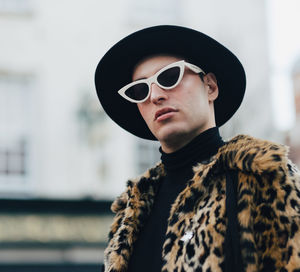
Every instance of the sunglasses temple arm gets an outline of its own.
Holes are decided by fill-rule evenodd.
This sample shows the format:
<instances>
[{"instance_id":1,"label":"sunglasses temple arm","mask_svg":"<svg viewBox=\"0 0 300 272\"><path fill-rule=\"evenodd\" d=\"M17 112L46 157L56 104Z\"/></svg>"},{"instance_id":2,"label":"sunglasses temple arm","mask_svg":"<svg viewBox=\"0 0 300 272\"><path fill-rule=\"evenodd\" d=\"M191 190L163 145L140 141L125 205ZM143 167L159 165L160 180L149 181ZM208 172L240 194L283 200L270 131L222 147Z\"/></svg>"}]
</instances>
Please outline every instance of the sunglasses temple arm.
<instances>
[{"instance_id":1,"label":"sunglasses temple arm","mask_svg":"<svg viewBox=\"0 0 300 272\"><path fill-rule=\"evenodd\" d=\"M200 68L195 65L185 62L185 65L191 70L196 73L201 73L205 74L205 72Z\"/></svg>"}]
</instances>

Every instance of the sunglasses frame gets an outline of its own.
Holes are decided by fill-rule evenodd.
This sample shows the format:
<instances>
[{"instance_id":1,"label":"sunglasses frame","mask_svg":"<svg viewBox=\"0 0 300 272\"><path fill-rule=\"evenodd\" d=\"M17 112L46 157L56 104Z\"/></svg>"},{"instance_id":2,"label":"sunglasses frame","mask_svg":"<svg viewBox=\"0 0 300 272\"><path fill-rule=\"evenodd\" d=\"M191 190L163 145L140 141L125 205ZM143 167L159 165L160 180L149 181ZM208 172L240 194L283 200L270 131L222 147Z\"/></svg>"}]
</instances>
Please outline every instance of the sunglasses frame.
<instances>
[{"instance_id":1,"label":"sunglasses frame","mask_svg":"<svg viewBox=\"0 0 300 272\"><path fill-rule=\"evenodd\" d=\"M151 87L152 83L158 84L157 85L161 88L167 90L174 88L179 84L183 77L184 73L184 68L186 67L188 68L195 73L203 73L205 76L205 72L202 69L195 65L187 62L183 60L181 60L170 64L164 67L157 72L152 76L148 78L144 79L137 80L130 83L121 88L118 92L122 97L129 101L133 103L141 103L147 100L149 97L151 93ZM169 69L175 67L179 67L180 69L180 73L178 79L175 84L169 87L166 87L160 84L157 80L158 76L165 71ZM148 85L148 93L146 97L144 99L140 100L136 100L129 97L125 94L126 90L135 85L140 84L140 83L144 83Z\"/></svg>"}]
</instances>

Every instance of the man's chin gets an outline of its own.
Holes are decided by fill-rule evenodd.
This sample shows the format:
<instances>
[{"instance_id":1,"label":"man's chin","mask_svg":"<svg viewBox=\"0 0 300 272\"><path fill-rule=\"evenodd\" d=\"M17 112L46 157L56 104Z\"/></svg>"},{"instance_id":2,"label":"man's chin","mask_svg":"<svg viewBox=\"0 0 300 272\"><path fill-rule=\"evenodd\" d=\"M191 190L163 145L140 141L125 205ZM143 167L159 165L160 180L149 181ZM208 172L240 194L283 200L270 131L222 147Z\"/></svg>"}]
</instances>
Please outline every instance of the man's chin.
<instances>
[{"instance_id":1,"label":"man's chin","mask_svg":"<svg viewBox=\"0 0 300 272\"><path fill-rule=\"evenodd\" d=\"M163 127L165 128L161 128L155 135L157 139L161 142L172 142L180 140L180 138L184 135L186 135L186 131L184 131L182 127Z\"/></svg>"}]
</instances>

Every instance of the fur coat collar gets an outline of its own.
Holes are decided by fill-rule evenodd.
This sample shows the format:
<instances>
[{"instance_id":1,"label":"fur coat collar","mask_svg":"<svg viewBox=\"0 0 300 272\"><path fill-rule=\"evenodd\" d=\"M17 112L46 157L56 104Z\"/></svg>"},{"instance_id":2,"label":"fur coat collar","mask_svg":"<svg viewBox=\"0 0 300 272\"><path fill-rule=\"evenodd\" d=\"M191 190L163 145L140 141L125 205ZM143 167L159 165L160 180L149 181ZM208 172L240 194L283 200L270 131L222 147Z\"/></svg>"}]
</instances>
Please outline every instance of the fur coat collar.
<instances>
[{"instance_id":1,"label":"fur coat collar","mask_svg":"<svg viewBox=\"0 0 300 272\"><path fill-rule=\"evenodd\" d=\"M299 173L293 164L289 162L287 155L288 150L285 146L243 135L239 135L227 142L219 149L218 153L205 163L199 163L194 169L194 176L183 191L179 194L172 206L162 253L164 263L162 271L206 271L223 271L224 265L224 236L226 231L227 219L225 203L226 171L233 170L238 172L238 192L237 201L238 207L239 237L241 246L242 260L245 271L295 271L300 268L300 223L299 219L300 211L300 183ZM105 271L125 271L135 242L143 225L151 211L155 195L165 174L164 166L160 163L155 167L150 169L138 178L127 182L127 190L112 203L112 211L116 214L109 235L109 242L105 254ZM187 241L181 239L188 233L192 233L192 238Z\"/></svg>"}]
</instances>

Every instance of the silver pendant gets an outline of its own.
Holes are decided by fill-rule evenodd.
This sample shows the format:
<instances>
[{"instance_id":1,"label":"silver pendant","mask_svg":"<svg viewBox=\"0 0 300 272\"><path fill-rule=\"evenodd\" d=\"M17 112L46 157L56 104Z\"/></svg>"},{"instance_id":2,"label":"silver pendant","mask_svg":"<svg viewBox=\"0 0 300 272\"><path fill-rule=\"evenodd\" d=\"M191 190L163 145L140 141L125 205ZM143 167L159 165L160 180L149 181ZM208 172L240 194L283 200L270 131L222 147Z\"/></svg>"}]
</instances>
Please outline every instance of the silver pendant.
<instances>
[{"instance_id":1,"label":"silver pendant","mask_svg":"<svg viewBox=\"0 0 300 272\"><path fill-rule=\"evenodd\" d=\"M187 230L189 231L186 231L180 240L180 241L187 242L188 241L192 238L194 234L192 230Z\"/></svg>"}]
</instances>

